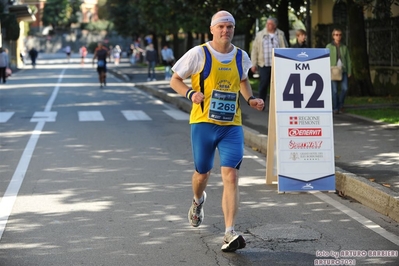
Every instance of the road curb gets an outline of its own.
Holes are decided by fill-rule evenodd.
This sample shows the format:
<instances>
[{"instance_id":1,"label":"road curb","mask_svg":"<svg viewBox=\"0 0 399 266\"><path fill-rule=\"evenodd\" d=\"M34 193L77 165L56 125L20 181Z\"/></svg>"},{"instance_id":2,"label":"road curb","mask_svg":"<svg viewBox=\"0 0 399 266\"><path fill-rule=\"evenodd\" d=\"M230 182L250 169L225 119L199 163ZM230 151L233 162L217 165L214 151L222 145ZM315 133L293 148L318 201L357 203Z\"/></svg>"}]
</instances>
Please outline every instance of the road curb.
<instances>
[{"instance_id":1,"label":"road curb","mask_svg":"<svg viewBox=\"0 0 399 266\"><path fill-rule=\"evenodd\" d=\"M340 168L336 167L336 188L340 193L342 195L347 196L356 200L362 204L375 210L389 217L398 222L399 222L399 194L393 191L378 184L372 182L365 178L346 171Z\"/></svg>"},{"instance_id":2,"label":"road curb","mask_svg":"<svg viewBox=\"0 0 399 266\"><path fill-rule=\"evenodd\" d=\"M397 193L376 183L371 182L366 178L344 170L338 167L335 168L336 184L336 189L341 196L349 197L370 208L393 219L397 222L399 222L399 193ZM188 113L191 111L191 103L185 98L179 95L172 96L162 90L158 90L155 86L137 84L136 87L178 107L180 109ZM246 145L263 154L267 155L267 135L262 134L257 131L243 125L244 133L244 140ZM116 71L114 75L123 80L130 81L129 77Z\"/></svg>"},{"instance_id":3,"label":"road curb","mask_svg":"<svg viewBox=\"0 0 399 266\"><path fill-rule=\"evenodd\" d=\"M112 68L109 68L108 71L115 76L120 79L126 82L130 81L130 80L129 76L125 74L120 70Z\"/></svg>"}]
</instances>

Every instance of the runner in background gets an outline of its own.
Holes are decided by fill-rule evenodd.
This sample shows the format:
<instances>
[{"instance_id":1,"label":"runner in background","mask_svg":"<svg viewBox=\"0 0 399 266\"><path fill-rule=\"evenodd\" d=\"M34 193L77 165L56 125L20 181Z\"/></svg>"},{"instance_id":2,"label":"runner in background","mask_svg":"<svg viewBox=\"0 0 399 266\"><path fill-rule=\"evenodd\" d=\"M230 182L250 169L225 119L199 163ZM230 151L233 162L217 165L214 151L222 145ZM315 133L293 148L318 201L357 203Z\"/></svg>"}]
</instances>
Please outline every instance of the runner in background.
<instances>
[{"instance_id":1,"label":"runner in background","mask_svg":"<svg viewBox=\"0 0 399 266\"><path fill-rule=\"evenodd\" d=\"M100 88L107 85L106 84L106 77L107 67L106 69L107 61L107 57L109 60L110 56L109 50L101 43L98 43L98 45L94 52L94 56L92 62L94 66L94 63L97 58L97 71L99 76Z\"/></svg>"},{"instance_id":2,"label":"runner in background","mask_svg":"<svg viewBox=\"0 0 399 266\"><path fill-rule=\"evenodd\" d=\"M87 55L87 49L86 47L82 45L80 49L79 50L80 55L81 59L81 65L84 65L84 61Z\"/></svg>"}]
</instances>

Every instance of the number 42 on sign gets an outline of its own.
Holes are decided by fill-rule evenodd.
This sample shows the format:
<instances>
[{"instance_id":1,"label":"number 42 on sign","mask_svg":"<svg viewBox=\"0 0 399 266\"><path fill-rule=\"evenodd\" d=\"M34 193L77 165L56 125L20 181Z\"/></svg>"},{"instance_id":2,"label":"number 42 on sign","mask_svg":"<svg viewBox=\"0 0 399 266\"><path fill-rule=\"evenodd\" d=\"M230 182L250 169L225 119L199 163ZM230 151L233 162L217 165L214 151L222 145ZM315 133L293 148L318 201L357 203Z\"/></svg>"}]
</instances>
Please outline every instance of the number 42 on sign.
<instances>
[{"instance_id":1,"label":"number 42 on sign","mask_svg":"<svg viewBox=\"0 0 399 266\"><path fill-rule=\"evenodd\" d=\"M335 174L333 136L329 49L274 49L273 55L272 78L270 92L269 125L266 178L266 184L278 183L278 192L303 191L335 191Z\"/></svg>"}]
</instances>

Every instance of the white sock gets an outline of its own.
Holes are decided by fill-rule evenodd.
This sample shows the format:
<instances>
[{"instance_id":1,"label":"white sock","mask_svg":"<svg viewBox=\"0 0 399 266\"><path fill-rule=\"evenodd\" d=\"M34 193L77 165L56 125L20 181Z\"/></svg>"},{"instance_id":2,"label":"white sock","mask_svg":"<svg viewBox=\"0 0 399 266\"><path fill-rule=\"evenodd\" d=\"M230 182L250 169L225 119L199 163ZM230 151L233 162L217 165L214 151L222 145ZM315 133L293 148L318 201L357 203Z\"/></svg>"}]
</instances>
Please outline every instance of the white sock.
<instances>
[{"instance_id":1,"label":"white sock","mask_svg":"<svg viewBox=\"0 0 399 266\"><path fill-rule=\"evenodd\" d=\"M196 204L199 205L203 203L204 199L204 195L201 195L203 196L199 199L198 200L195 196L194 199Z\"/></svg>"},{"instance_id":2,"label":"white sock","mask_svg":"<svg viewBox=\"0 0 399 266\"><path fill-rule=\"evenodd\" d=\"M230 227L226 227L225 233L234 231L234 226Z\"/></svg>"}]
</instances>

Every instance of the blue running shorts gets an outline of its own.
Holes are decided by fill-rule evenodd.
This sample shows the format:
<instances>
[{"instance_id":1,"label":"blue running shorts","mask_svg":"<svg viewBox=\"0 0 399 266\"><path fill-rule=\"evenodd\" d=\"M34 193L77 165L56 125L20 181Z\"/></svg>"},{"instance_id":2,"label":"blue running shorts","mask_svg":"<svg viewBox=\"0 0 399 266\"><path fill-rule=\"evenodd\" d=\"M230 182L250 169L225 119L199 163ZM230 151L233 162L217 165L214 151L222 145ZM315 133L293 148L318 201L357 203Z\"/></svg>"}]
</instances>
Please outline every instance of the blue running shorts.
<instances>
[{"instance_id":1,"label":"blue running shorts","mask_svg":"<svg viewBox=\"0 0 399 266\"><path fill-rule=\"evenodd\" d=\"M224 126L208 123L198 123L194 124L191 124L191 139L195 169L199 174L204 174L208 172L213 168L215 152L217 147L219 153L221 167L229 167L239 169L243 158L244 150L244 136L242 126L238 126L234 125L230 126Z\"/></svg>"}]
</instances>

